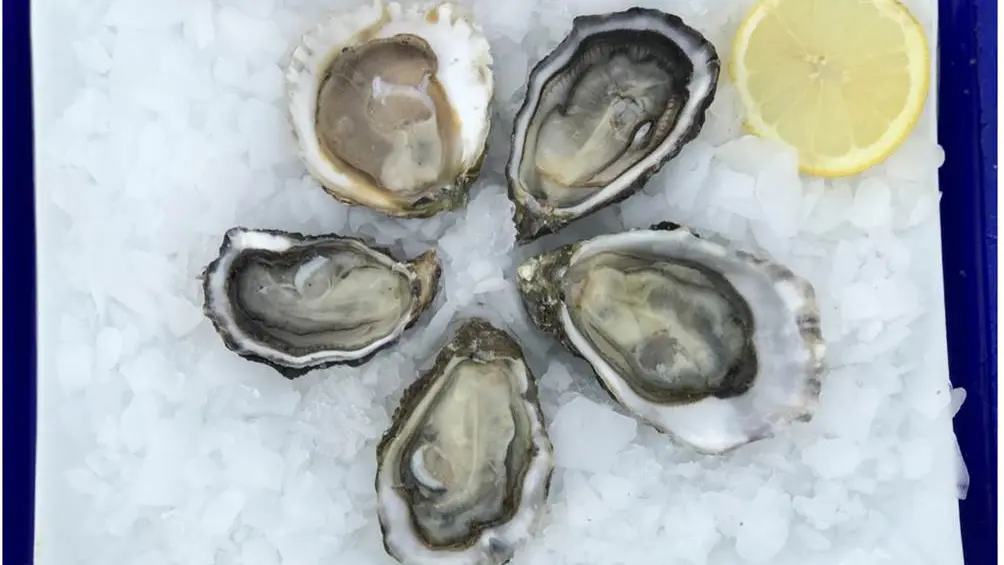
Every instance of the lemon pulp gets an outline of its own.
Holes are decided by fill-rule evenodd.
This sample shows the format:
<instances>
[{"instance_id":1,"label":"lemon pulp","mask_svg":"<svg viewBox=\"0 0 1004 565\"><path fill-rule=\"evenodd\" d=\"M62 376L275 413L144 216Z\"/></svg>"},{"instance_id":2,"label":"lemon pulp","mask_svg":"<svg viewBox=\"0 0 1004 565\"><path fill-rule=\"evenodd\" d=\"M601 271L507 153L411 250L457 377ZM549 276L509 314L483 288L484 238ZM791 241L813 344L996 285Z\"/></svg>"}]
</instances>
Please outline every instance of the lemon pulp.
<instances>
[{"instance_id":1,"label":"lemon pulp","mask_svg":"<svg viewBox=\"0 0 1004 565\"><path fill-rule=\"evenodd\" d=\"M924 30L898 0L761 0L748 14L735 39L730 71L747 112L747 126L754 134L787 142L798 150L801 171L811 174L833 177L857 173L885 159L907 138L922 112L928 91L930 59Z\"/></svg>"}]
</instances>

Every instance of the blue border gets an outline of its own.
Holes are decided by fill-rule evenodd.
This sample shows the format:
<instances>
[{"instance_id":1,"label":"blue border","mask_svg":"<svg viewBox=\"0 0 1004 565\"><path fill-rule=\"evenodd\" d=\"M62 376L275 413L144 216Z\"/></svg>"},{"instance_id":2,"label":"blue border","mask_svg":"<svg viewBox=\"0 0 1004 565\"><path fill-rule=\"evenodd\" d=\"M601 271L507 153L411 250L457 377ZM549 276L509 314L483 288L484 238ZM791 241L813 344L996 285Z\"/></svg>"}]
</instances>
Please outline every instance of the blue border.
<instances>
[{"instance_id":1,"label":"blue border","mask_svg":"<svg viewBox=\"0 0 1004 565\"><path fill-rule=\"evenodd\" d=\"M34 518L36 399L35 233L31 70L30 13L28 0L4 0L3 5L4 26L3 35L3 113L5 119L3 125L3 267L3 354L3 563L26 565L32 563Z\"/></svg>"},{"instance_id":2,"label":"blue border","mask_svg":"<svg viewBox=\"0 0 1004 565\"><path fill-rule=\"evenodd\" d=\"M997 77L996 0L940 0L939 139L945 150L946 160L940 172L942 193L941 208L943 255L949 362L953 385L965 387L969 395L955 420L955 429L971 478L967 499L959 503L966 564L981 565L997 562L997 462L996 453L997 419L997 322L996 318L997 276L996 252L997 242Z\"/></svg>"},{"instance_id":3,"label":"blue border","mask_svg":"<svg viewBox=\"0 0 1004 565\"><path fill-rule=\"evenodd\" d=\"M941 176L944 193L941 202L949 357L954 384L965 387L970 395L956 419L956 432L972 478L968 497L960 503L966 563L977 565L996 562L997 534L996 386L997 371L996 160L997 153L996 0L940 0L940 31L939 138L947 153ZM6 22L3 37L4 106L3 200L5 220L3 230L4 291L3 422L3 554L6 563L30 565L33 556L36 381L35 240L30 22L29 0L4 0L3 11Z\"/></svg>"}]
</instances>

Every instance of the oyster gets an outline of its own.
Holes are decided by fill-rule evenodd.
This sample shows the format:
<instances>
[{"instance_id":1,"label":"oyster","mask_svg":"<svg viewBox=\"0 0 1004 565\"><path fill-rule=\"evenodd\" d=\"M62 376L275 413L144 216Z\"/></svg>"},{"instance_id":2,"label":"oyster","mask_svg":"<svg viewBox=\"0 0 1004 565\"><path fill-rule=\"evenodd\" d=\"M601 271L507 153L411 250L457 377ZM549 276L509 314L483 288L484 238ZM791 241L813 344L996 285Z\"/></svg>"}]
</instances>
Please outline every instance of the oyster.
<instances>
[{"instance_id":1,"label":"oyster","mask_svg":"<svg viewBox=\"0 0 1004 565\"><path fill-rule=\"evenodd\" d=\"M627 197L640 188L649 177L699 133L716 91L720 63L715 47L676 16L650 9L632 8L619 13L575 17L571 33L531 71L525 99L515 118L510 158L506 170L510 197L516 205L515 219L519 241L525 243Z\"/></svg>"},{"instance_id":2,"label":"oyster","mask_svg":"<svg viewBox=\"0 0 1004 565\"><path fill-rule=\"evenodd\" d=\"M809 419L816 408L825 346L821 337L819 313L812 286L781 265L702 239L683 227L663 223L652 228L596 237L535 256L517 268L520 288L525 307L534 323L591 364L602 385L620 404L638 418L704 452L721 452L772 434L777 426L794 419Z\"/></svg>"},{"instance_id":3,"label":"oyster","mask_svg":"<svg viewBox=\"0 0 1004 565\"><path fill-rule=\"evenodd\" d=\"M431 370L408 388L377 450L378 466L376 481L379 520L387 552L404 564L500 565L510 559L517 546L529 538L548 494L554 456L539 407L535 381L517 342L507 333L476 317L461 324L452 340L439 353Z\"/></svg>"},{"instance_id":4,"label":"oyster","mask_svg":"<svg viewBox=\"0 0 1004 565\"><path fill-rule=\"evenodd\" d=\"M379 0L348 13L338 14L304 35L301 45L294 50L287 74L291 119L302 159L310 172L333 197L349 205L362 205L397 217L426 217L463 206L483 162L490 123L489 115L494 86L489 45L479 26L450 3L401 6L397 3Z\"/></svg>"},{"instance_id":5,"label":"oyster","mask_svg":"<svg viewBox=\"0 0 1004 565\"><path fill-rule=\"evenodd\" d=\"M248 359L270 365L289 379L312 370L335 364L361 365L380 349L396 341L428 307L438 290L440 271L435 251L429 251L411 261L399 262L385 250L368 245L360 240L336 235L310 236L271 230L259 230L236 227L226 232L218 257L209 264L203 273L204 311L229 349Z\"/></svg>"}]
</instances>

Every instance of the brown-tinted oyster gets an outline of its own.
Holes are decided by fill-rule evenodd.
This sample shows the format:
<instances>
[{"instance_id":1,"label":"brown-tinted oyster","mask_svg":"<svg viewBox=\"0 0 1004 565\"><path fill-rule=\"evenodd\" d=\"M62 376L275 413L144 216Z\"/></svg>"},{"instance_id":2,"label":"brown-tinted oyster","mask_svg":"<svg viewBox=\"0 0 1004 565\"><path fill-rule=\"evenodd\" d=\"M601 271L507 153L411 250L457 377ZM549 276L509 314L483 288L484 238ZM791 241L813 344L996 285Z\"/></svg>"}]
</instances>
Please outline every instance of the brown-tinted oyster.
<instances>
[{"instance_id":1,"label":"brown-tinted oyster","mask_svg":"<svg viewBox=\"0 0 1004 565\"><path fill-rule=\"evenodd\" d=\"M405 5L377 0L371 4L338 14L306 33L293 53L287 77L290 100L290 114L302 158L310 173L337 199L348 204L365 206L398 217L426 217L464 205L484 158L489 127L490 105L494 87L489 46L479 27L460 7L447 3Z\"/></svg>"}]
</instances>

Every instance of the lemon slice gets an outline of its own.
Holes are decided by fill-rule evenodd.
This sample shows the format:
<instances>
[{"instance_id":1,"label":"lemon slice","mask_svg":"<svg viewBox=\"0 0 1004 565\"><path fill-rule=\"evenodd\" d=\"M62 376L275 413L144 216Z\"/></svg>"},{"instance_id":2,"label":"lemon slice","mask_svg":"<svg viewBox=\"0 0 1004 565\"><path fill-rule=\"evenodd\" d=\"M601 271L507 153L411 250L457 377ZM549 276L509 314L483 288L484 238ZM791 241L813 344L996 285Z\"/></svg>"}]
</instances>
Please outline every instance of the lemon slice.
<instances>
[{"instance_id":1,"label":"lemon slice","mask_svg":"<svg viewBox=\"0 0 1004 565\"><path fill-rule=\"evenodd\" d=\"M747 127L758 136L780 140L798 149L801 172L826 177L837 177L858 173L884 160L906 139L923 111L929 84L930 57L924 29L898 0L761 0L750 12L735 37L730 70L747 112Z\"/></svg>"}]
</instances>

